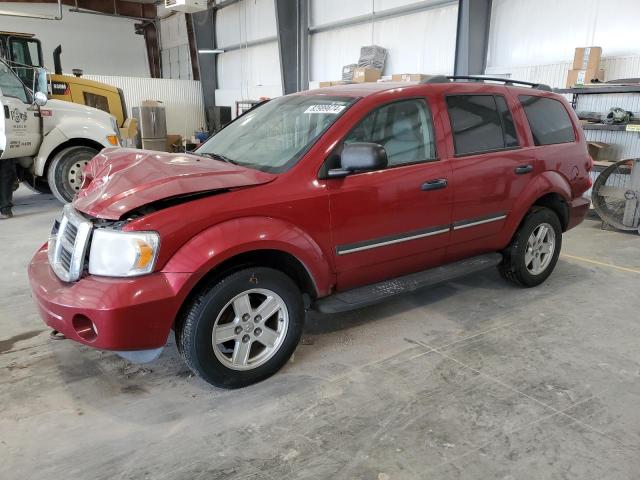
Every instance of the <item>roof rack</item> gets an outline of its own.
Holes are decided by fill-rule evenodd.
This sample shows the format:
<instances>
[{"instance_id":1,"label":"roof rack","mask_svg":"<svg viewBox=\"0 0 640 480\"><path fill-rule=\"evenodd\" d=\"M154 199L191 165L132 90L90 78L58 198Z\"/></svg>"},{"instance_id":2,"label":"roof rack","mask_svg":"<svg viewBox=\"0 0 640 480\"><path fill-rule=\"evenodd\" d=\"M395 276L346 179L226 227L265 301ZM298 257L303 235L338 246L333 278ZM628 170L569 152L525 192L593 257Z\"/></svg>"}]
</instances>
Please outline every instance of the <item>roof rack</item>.
<instances>
[{"instance_id":1,"label":"roof rack","mask_svg":"<svg viewBox=\"0 0 640 480\"><path fill-rule=\"evenodd\" d=\"M500 82L507 86L516 85L525 85L535 89L546 91L552 91L551 87L545 84L508 79L497 77L473 76L461 76L453 75L455 76L433 75L420 82L425 84L438 83L448 83L452 81L463 80L467 80L479 82L489 81L494 82Z\"/></svg>"}]
</instances>

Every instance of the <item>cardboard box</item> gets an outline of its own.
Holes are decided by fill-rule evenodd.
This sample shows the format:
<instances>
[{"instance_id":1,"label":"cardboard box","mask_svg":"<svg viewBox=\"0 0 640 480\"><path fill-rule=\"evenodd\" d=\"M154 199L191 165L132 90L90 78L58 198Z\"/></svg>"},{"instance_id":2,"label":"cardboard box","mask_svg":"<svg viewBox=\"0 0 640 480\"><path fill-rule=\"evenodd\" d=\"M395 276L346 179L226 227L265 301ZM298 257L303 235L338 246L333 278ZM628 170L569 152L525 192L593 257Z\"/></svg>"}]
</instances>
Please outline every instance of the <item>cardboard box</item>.
<instances>
[{"instance_id":1,"label":"cardboard box","mask_svg":"<svg viewBox=\"0 0 640 480\"><path fill-rule=\"evenodd\" d=\"M430 76L423 74L416 74L407 73L403 74L392 74L392 81L397 82L410 82L416 81L420 82L428 78Z\"/></svg>"},{"instance_id":2,"label":"cardboard box","mask_svg":"<svg viewBox=\"0 0 640 480\"><path fill-rule=\"evenodd\" d=\"M329 87L332 86L345 85L349 83L350 82L342 81L322 81L320 82L319 83L319 88Z\"/></svg>"},{"instance_id":3,"label":"cardboard box","mask_svg":"<svg viewBox=\"0 0 640 480\"><path fill-rule=\"evenodd\" d=\"M359 67L354 69L353 74L353 82L361 83L370 82L376 82L381 76L381 72L379 69L364 67Z\"/></svg>"},{"instance_id":4,"label":"cardboard box","mask_svg":"<svg viewBox=\"0 0 640 480\"><path fill-rule=\"evenodd\" d=\"M602 153L605 151L609 144L601 142L594 142L591 141L587 142L588 152L591 157L594 161L602 161L603 157Z\"/></svg>"},{"instance_id":5,"label":"cardboard box","mask_svg":"<svg viewBox=\"0 0 640 480\"><path fill-rule=\"evenodd\" d=\"M580 86L589 84L596 80L600 82L604 82L604 70L601 69L597 70L571 69L573 70L569 70L567 78L567 87L570 88L576 86Z\"/></svg>"},{"instance_id":6,"label":"cardboard box","mask_svg":"<svg viewBox=\"0 0 640 480\"><path fill-rule=\"evenodd\" d=\"M573 64L573 70L590 70L594 71L600 69L600 64L602 52L602 47L580 47L575 49Z\"/></svg>"}]
</instances>

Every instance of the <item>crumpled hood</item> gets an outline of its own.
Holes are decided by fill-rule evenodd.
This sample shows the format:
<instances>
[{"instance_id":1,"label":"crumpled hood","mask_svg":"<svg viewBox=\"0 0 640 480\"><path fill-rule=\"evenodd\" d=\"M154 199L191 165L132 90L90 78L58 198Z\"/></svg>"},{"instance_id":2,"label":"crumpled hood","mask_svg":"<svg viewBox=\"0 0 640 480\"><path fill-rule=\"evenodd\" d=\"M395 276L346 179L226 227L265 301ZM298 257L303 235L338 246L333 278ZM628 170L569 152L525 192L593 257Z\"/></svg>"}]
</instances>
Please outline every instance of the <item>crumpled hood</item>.
<instances>
[{"instance_id":1,"label":"crumpled hood","mask_svg":"<svg viewBox=\"0 0 640 480\"><path fill-rule=\"evenodd\" d=\"M191 154L179 154L120 148L107 148L97 155L85 168L84 188L78 193L73 203L77 210L99 218L118 220L127 212L163 199L200 192L205 192L263 184L275 180L275 175Z\"/></svg>"}]
</instances>

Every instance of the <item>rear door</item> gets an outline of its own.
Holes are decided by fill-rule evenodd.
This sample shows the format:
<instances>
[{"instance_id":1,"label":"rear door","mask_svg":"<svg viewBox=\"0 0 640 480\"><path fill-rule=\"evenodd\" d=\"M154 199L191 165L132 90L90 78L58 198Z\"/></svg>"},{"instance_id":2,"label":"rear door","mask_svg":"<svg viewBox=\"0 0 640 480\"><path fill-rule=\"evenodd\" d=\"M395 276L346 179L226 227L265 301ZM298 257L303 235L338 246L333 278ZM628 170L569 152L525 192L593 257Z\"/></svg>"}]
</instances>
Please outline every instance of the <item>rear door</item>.
<instances>
[{"instance_id":1,"label":"rear door","mask_svg":"<svg viewBox=\"0 0 640 480\"><path fill-rule=\"evenodd\" d=\"M379 107L365 116L345 138L343 143L358 142L378 143L385 148L389 162L388 167L378 171L355 173L344 178L327 180L329 191L333 248L339 291L424 269L442 262L448 241L451 207L450 170L449 161L437 158L435 131L429 107L424 97L395 101Z\"/></svg>"},{"instance_id":2,"label":"rear door","mask_svg":"<svg viewBox=\"0 0 640 480\"><path fill-rule=\"evenodd\" d=\"M0 101L2 105L2 113L4 126L3 130L4 144L4 150L1 158L15 158L31 156L35 155L39 147L41 138L40 131L40 119L38 106L31 104L31 94L14 73L6 64L0 62Z\"/></svg>"},{"instance_id":3,"label":"rear door","mask_svg":"<svg viewBox=\"0 0 640 480\"><path fill-rule=\"evenodd\" d=\"M450 147L453 185L453 198L451 242L447 259L452 260L500 248L496 242L515 201L533 177L536 167L532 150L526 146L523 130L517 133L512 114L516 106L505 90L501 89L491 93L453 94L444 97L452 132Z\"/></svg>"}]
</instances>

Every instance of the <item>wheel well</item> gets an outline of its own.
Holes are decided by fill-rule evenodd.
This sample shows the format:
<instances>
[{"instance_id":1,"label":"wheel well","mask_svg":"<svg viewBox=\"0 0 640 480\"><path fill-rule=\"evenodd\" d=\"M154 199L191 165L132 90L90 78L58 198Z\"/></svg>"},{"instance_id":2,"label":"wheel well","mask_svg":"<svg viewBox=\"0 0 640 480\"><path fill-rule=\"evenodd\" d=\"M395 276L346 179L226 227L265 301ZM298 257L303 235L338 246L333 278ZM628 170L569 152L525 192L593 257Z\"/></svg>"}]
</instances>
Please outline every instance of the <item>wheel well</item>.
<instances>
[{"instance_id":1,"label":"wheel well","mask_svg":"<svg viewBox=\"0 0 640 480\"><path fill-rule=\"evenodd\" d=\"M534 205L545 207L553 211L559 218L563 231L565 231L568 225L569 219L569 209L567 204L563 197L556 193L548 193L537 199L534 203Z\"/></svg>"},{"instance_id":2,"label":"wheel well","mask_svg":"<svg viewBox=\"0 0 640 480\"><path fill-rule=\"evenodd\" d=\"M185 309L192 303L193 299L209 285L235 272L245 268L259 266L273 268L289 276L296 284L304 295L308 295L312 299L317 297L317 290L314 282L309 272L302 262L292 255L279 250L257 250L240 254L226 260L207 273L192 289L187 296L176 318L176 322L180 322L184 319Z\"/></svg>"},{"instance_id":3,"label":"wheel well","mask_svg":"<svg viewBox=\"0 0 640 480\"><path fill-rule=\"evenodd\" d=\"M102 144L92 140L83 138L75 138L67 141L57 146L51 152L47 158L43 172L43 176L46 178L49 166L52 160L58 153L64 149L75 146L84 146L96 149L98 152L105 148Z\"/></svg>"}]
</instances>

